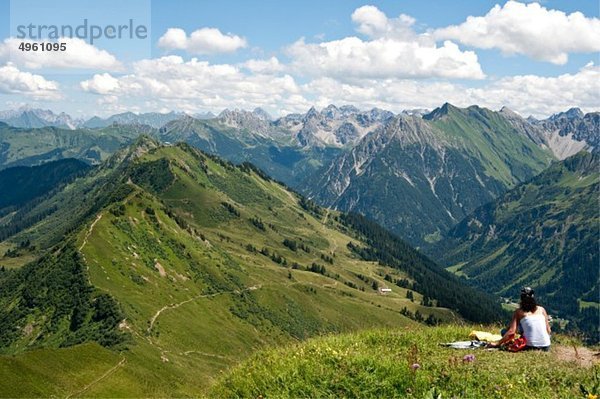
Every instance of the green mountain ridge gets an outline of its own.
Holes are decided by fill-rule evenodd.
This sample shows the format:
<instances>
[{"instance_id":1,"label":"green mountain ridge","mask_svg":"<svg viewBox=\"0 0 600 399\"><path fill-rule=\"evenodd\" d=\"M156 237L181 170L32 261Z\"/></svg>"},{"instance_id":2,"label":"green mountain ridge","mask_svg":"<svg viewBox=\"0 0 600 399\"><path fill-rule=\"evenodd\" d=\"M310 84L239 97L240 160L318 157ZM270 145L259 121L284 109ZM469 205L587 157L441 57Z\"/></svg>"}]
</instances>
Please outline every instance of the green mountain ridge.
<instances>
[{"instance_id":1,"label":"green mountain ridge","mask_svg":"<svg viewBox=\"0 0 600 399\"><path fill-rule=\"evenodd\" d=\"M44 379L44 384L26 384L19 393L26 396L81 394L96 396L198 396L218 373L259 348L323 334L382 326L393 327L458 319L457 312L481 303L480 314L467 314L472 320L495 321L502 313L492 299L471 289L404 244L384 260L373 244L398 246L402 242L370 223L321 208L287 190L248 164L237 166L184 145L163 146L144 136L128 149L122 150L39 205L40 209L54 209L37 223L19 229L3 244L28 240L40 251L51 249L38 260L17 269L0 271L0 351L18 356L0 357L6 375L17 376L19 366L32 382ZM75 371L63 362L59 367L72 375L65 385L63 374L42 377L28 359L69 358L74 352L89 357L91 363ZM93 381L84 377L109 361L113 371L96 384L73 386L73 381ZM425 280L433 275L442 277L445 286L437 290ZM14 392L12 379L0 381L0 391ZM393 292L382 295L378 287L391 287ZM109 349L87 343L95 340ZM425 297L415 289L429 289Z\"/></svg>"},{"instance_id":2,"label":"green mountain ridge","mask_svg":"<svg viewBox=\"0 0 600 399\"><path fill-rule=\"evenodd\" d=\"M152 133L152 128L145 126L122 126L116 125L100 129L80 129L72 130L53 127L46 127L34 129L28 128L15 128L0 122L0 169L18 166L34 166L45 162L67 158L76 158L90 164L97 164L106 159L112 154L123 146L130 143L142 133Z\"/></svg>"}]
</instances>

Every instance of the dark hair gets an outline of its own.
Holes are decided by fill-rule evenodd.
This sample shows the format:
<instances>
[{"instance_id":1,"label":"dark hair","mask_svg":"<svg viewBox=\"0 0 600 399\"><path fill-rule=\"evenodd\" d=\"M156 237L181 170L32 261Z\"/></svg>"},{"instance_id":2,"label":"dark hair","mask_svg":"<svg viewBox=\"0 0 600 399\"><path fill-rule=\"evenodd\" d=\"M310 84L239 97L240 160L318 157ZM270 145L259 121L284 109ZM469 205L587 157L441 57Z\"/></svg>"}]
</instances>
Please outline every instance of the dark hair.
<instances>
[{"instance_id":1,"label":"dark hair","mask_svg":"<svg viewBox=\"0 0 600 399\"><path fill-rule=\"evenodd\" d=\"M535 312L537 308L537 304L534 295L534 290L529 287L525 287L521 290L520 301L520 307L523 311L528 312Z\"/></svg>"}]
</instances>

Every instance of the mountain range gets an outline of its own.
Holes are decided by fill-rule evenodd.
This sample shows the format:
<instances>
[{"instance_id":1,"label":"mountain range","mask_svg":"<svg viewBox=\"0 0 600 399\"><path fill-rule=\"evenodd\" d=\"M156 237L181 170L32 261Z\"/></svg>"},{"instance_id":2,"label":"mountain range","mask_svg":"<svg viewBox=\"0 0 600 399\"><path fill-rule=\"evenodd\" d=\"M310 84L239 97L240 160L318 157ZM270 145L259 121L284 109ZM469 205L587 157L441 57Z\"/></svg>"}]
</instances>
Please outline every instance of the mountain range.
<instances>
[{"instance_id":1,"label":"mountain range","mask_svg":"<svg viewBox=\"0 0 600 399\"><path fill-rule=\"evenodd\" d=\"M13 110L0 111L0 122L3 122L14 127L23 128L57 127L67 129L74 129L82 125L84 121L82 120L73 118L69 115L63 112L56 114L49 110L36 109L26 106Z\"/></svg>"},{"instance_id":2,"label":"mountain range","mask_svg":"<svg viewBox=\"0 0 600 399\"><path fill-rule=\"evenodd\" d=\"M32 128L15 128L0 121L0 169L16 166L35 166L45 162L68 158L75 158L90 164L97 164L106 159L121 147L131 142L141 134L154 131L147 125L113 125L100 129L79 129L71 130L54 127Z\"/></svg>"},{"instance_id":3,"label":"mountain range","mask_svg":"<svg viewBox=\"0 0 600 399\"><path fill-rule=\"evenodd\" d=\"M363 111L351 106L329 106L320 111L312 108L305 114L291 114L274 120L262 108L252 111L226 110L212 119L199 119L183 114L119 114L102 121L108 127L72 130L74 137L90 137L89 143L82 139L70 143L54 137L69 135L69 131L46 131L50 138L46 147L33 143L37 131L22 132L14 129L9 136L0 131L0 168L12 165L32 165L44 161L72 155L93 164L102 161L120 145L128 144L141 133L149 134L162 142L173 143L182 141L236 163L251 162L269 174L325 206L340 210L361 212L418 246L434 241L473 210L543 170L554 159L563 159L582 150L598 151L599 113L582 114L580 110L573 109L542 121L523 118L506 107L497 112L478 107L459 108L446 104L429 113L419 109L396 114L379 109Z\"/></svg>"},{"instance_id":4,"label":"mountain range","mask_svg":"<svg viewBox=\"0 0 600 399\"><path fill-rule=\"evenodd\" d=\"M366 136L349 151L341 153L302 186L301 190L320 203L339 209L361 212L401 235L416 246L435 240L445 231L479 206L493 199L516 184L525 181L546 168L555 157L544 131L505 108L497 112L474 106L463 109L447 104L422 117L401 115L395 117L382 128ZM584 144L571 150L585 148Z\"/></svg>"}]
</instances>

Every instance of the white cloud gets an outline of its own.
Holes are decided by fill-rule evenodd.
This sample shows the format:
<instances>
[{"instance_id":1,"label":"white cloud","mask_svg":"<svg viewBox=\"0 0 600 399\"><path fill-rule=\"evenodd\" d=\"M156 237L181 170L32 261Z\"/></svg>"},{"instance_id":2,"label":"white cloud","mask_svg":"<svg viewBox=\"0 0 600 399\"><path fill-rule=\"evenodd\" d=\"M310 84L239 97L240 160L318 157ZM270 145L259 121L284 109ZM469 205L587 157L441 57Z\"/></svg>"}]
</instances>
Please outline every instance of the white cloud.
<instances>
[{"instance_id":1,"label":"white cloud","mask_svg":"<svg viewBox=\"0 0 600 399\"><path fill-rule=\"evenodd\" d=\"M269 73L244 73L240 67L226 64L212 64L194 58L187 62L178 56L167 56L162 58L142 60L133 64L133 73L118 77L107 74L98 74L80 83L82 90L95 94L115 96L129 99L134 98L140 101L150 98L160 102L160 107L192 112L202 110L220 111L224 108L240 108L247 109L259 106L276 113L281 108L300 110L310 105L301 95L299 87L290 75L273 75Z\"/></svg>"},{"instance_id":2,"label":"white cloud","mask_svg":"<svg viewBox=\"0 0 600 399\"><path fill-rule=\"evenodd\" d=\"M323 107L331 103L349 103L361 108L379 107L398 112L404 109L437 107L447 101L459 106L480 105L497 110L505 105L522 114L543 117L576 105L587 111L599 109L600 71L598 66L589 64L577 72L550 77L526 75L489 79L479 82L476 87L467 82L460 83L450 79L480 79L484 76L474 51L463 51L452 41L434 42L440 31L419 34L412 29L416 21L405 14L391 19L374 6L363 6L354 11L351 18L362 37L346 37L339 40L309 43L302 39L285 49L291 61L284 64L276 57L249 60L236 64L213 64L193 58L188 61L175 55L137 61L131 65L131 71L123 76L100 72L79 84L83 90L101 96L97 103L104 109L178 110L192 113L209 110L217 113L224 108L252 109L259 106L274 114L305 111L312 105ZM219 44L219 40L207 44L198 39L208 28L201 29L188 36L182 29L171 28L158 41L162 47L206 54L212 52L235 51L236 46L245 45L245 40L231 34L225 35L215 29L217 37L242 39L244 44ZM512 6L531 7L509 1L504 7L495 7L501 13ZM304 75L308 81L300 85L293 76ZM549 12L536 4L537 10Z\"/></svg>"},{"instance_id":3,"label":"white cloud","mask_svg":"<svg viewBox=\"0 0 600 399\"><path fill-rule=\"evenodd\" d=\"M57 82L46 80L43 76L21 71L11 63L0 67L0 93L11 94L20 94L34 98L45 99L56 99L60 98L59 88Z\"/></svg>"},{"instance_id":4,"label":"white cloud","mask_svg":"<svg viewBox=\"0 0 600 399\"><path fill-rule=\"evenodd\" d=\"M556 64L565 64L568 60L568 53L583 53L600 51L600 18L588 18L580 12L568 14L558 10L548 9L536 3L525 4L514 1L508 1L504 6L496 5L484 16L480 17L469 16L462 24L439 29L433 32L433 36L438 39L455 39L464 44L485 49L498 48L506 55L523 54L537 60L547 61Z\"/></svg>"},{"instance_id":5,"label":"white cloud","mask_svg":"<svg viewBox=\"0 0 600 399\"><path fill-rule=\"evenodd\" d=\"M251 59L241 64L242 67L254 73L262 73L269 74L274 73L281 72L286 68L276 57L272 57L266 60L260 59Z\"/></svg>"},{"instance_id":6,"label":"white cloud","mask_svg":"<svg viewBox=\"0 0 600 399\"><path fill-rule=\"evenodd\" d=\"M564 74L554 77L545 77L533 75L524 75L502 78L485 87L468 89L468 96L472 104L484 104L492 107L499 108L504 105L519 112L523 115L533 115L537 117L546 117L554 113L562 111L572 107L580 107L585 110L592 111L600 111L600 67L590 63L573 74Z\"/></svg>"},{"instance_id":7,"label":"white cloud","mask_svg":"<svg viewBox=\"0 0 600 399\"><path fill-rule=\"evenodd\" d=\"M416 35L411 26L417 21L414 18L402 13L398 18L389 18L381 11L377 7L370 5L366 5L355 10L352 15L352 21L358 25L357 31L369 37L376 38L386 37L388 38L392 37L397 39L408 40L414 39Z\"/></svg>"},{"instance_id":8,"label":"white cloud","mask_svg":"<svg viewBox=\"0 0 600 399\"><path fill-rule=\"evenodd\" d=\"M247 42L245 38L230 33L224 34L218 29L205 27L195 31L188 37L185 31L179 28L169 28L163 36L158 40L158 47L168 50L184 50L191 54L204 55L218 53L231 53L247 46Z\"/></svg>"},{"instance_id":9,"label":"white cloud","mask_svg":"<svg viewBox=\"0 0 600 399\"><path fill-rule=\"evenodd\" d=\"M55 68L62 69L88 69L117 71L123 68L122 64L117 60L115 56L106 51L89 44L83 40L78 38L62 38L57 41L66 44L66 51L22 51L18 49L21 42L34 43L34 41L14 38L7 38L0 45L0 61L5 62L9 61L21 67L29 69Z\"/></svg>"},{"instance_id":10,"label":"white cloud","mask_svg":"<svg viewBox=\"0 0 600 399\"><path fill-rule=\"evenodd\" d=\"M315 104L322 107L332 103L338 103L341 97L345 102L361 108L379 107L398 112L404 109L421 108L434 108L446 102L462 107L475 104L493 109L499 109L503 106L507 106L525 116L531 115L542 118L575 106L580 107L586 111L597 111L600 107L600 67L590 63L574 74L565 74L553 77L544 77L533 75L525 75L501 78L481 87L476 88L444 81L420 81L399 79L379 80L365 80L351 84L328 78L317 79L302 87L305 93L310 93L315 99Z\"/></svg>"},{"instance_id":11,"label":"white cloud","mask_svg":"<svg viewBox=\"0 0 600 399\"><path fill-rule=\"evenodd\" d=\"M92 79L81 82L81 86L84 91L91 92L98 94L109 94L118 91L119 87L119 80L113 77L107 73L102 74L95 74Z\"/></svg>"},{"instance_id":12,"label":"white cloud","mask_svg":"<svg viewBox=\"0 0 600 399\"><path fill-rule=\"evenodd\" d=\"M94 75L91 79L81 82L81 87L87 92L102 95L98 103L104 108L123 109L137 105L143 110L177 110L191 113L209 110L217 113L224 108L252 109L260 105L276 116L291 112L304 112L312 105L323 107L332 103L352 104L362 109L377 107L399 112L404 109L421 108L434 108L446 102L463 107L475 104L497 110L505 105L523 115L542 117L576 106L588 111L597 110L600 106L598 94L600 90L600 67L590 63L576 73L549 77L526 75L500 78L478 87L441 80L377 79L356 79L350 82L328 77L321 77L300 85L290 75L265 73L246 73L243 68L225 64L212 64L194 59L186 62L179 56L169 56L156 59L140 61L134 65L134 73L118 77L106 73Z\"/></svg>"},{"instance_id":13,"label":"white cloud","mask_svg":"<svg viewBox=\"0 0 600 399\"><path fill-rule=\"evenodd\" d=\"M474 79L480 79L484 76L475 53L470 51L462 52L455 43L447 41L440 47L434 44L426 45L416 42L407 42L383 38L370 41L364 41L356 37L348 37L341 40L312 44L299 40L287 49L288 54L293 58L292 67L299 73L314 76L326 76L341 79L364 78L376 78L380 79L393 78L423 78L436 77Z\"/></svg>"},{"instance_id":14,"label":"white cloud","mask_svg":"<svg viewBox=\"0 0 600 399\"><path fill-rule=\"evenodd\" d=\"M382 79L391 78L422 78L437 77L467 79L480 79L484 76L476 54L471 51L461 51L458 46L450 41L446 41L439 47L428 34L416 34L411 27L416 20L406 15L401 15L397 18L389 18L375 6L364 6L355 10L352 16L359 32L369 37L369 41L356 37L348 37L338 40L316 43L306 43L304 39L300 39L285 50L292 59L292 66L297 73L320 77L331 77L339 79L374 78Z\"/></svg>"}]
</instances>

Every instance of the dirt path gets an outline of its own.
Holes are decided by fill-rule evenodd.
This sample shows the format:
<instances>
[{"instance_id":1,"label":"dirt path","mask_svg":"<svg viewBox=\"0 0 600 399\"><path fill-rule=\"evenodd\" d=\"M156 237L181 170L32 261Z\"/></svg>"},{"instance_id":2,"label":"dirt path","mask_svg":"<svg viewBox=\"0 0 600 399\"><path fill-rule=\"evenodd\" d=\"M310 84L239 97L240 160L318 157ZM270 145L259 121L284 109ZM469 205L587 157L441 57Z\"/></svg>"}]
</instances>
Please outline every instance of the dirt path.
<instances>
[{"instance_id":1,"label":"dirt path","mask_svg":"<svg viewBox=\"0 0 600 399\"><path fill-rule=\"evenodd\" d=\"M321 222L320 228L323 233L324 237L326 235L327 223L330 215L331 209L329 206L327 209L326 207L326 212L324 217ZM335 238L335 237L329 239L328 242L332 243L332 247L330 247L330 251L333 253L337 252L338 246L337 242Z\"/></svg>"},{"instance_id":2,"label":"dirt path","mask_svg":"<svg viewBox=\"0 0 600 399\"><path fill-rule=\"evenodd\" d=\"M164 311L177 308L187 303L203 298L208 298L226 294L239 293L259 289L263 286L260 285L248 287L242 290L225 291L216 293L210 294L199 295L188 299L180 303L167 305L158 310L150 320L150 324L147 330L149 332L151 331L156 320L161 314Z\"/></svg>"},{"instance_id":3,"label":"dirt path","mask_svg":"<svg viewBox=\"0 0 600 399\"><path fill-rule=\"evenodd\" d=\"M97 222L102 218L102 214L99 214L94 221L90 226L87 232L81 245L78 250L81 251L86 244L87 244L88 239L92 232Z\"/></svg>"},{"instance_id":4,"label":"dirt path","mask_svg":"<svg viewBox=\"0 0 600 399\"><path fill-rule=\"evenodd\" d=\"M96 218L92 223L89 228L80 247L78 248L78 252L80 253L83 260L86 266L86 271L88 282L91 286L92 284L90 274L90 270L89 263L86 261L85 256L81 251L87 243L89 238L92 233L95 226L98 221L102 218L102 214L98 214Z\"/></svg>"},{"instance_id":5,"label":"dirt path","mask_svg":"<svg viewBox=\"0 0 600 399\"><path fill-rule=\"evenodd\" d=\"M322 221L322 224L325 225L326 225L329 217L330 212L330 208L328 208L330 207L326 208L326 213Z\"/></svg>"},{"instance_id":6,"label":"dirt path","mask_svg":"<svg viewBox=\"0 0 600 399\"><path fill-rule=\"evenodd\" d=\"M88 384L78 391L77 391L66 396L66 398L76 397L81 395L84 392L94 385L111 375L119 368L123 366L126 362L126 359L123 357L118 363L102 375Z\"/></svg>"},{"instance_id":7,"label":"dirt path","mask_svg":"<svg viewBox=\"0 0 600 399\"><path fill-rule=\"evenodd\" d=\"M222 359L227 361L231 361L233 360L229 357L217 354L210 353L193 350L187 350L189 351L182 352L182 355L188 356L191 354L195 354L203 356L217 358Z\"/></svg>"},{"instance_id":8,"label":"dirt path","mask_svg":"<svg viewBox=\"0 0 600 399\"><path fill-rule=\"evenodd\" d=\"M589 368L596 364L600 363L600 352L591 350L590 348L584 347L565 346L561 345L556 347L551 350L557 358L562 361L569 362L574 362L583 367Z\"/></svg>"}]
</instances>

